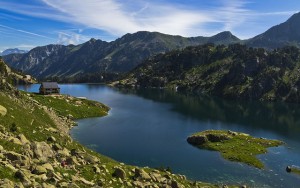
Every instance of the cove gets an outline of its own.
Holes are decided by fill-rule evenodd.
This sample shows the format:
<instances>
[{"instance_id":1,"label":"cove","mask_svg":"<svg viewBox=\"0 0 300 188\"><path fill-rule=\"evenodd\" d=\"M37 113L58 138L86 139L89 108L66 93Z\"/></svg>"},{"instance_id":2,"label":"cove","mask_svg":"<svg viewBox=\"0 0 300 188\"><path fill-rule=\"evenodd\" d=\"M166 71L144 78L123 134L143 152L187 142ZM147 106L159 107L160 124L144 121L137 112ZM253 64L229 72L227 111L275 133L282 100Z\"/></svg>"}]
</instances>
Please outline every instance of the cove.
<instances>
[{"instance_id":1,"label":"cove","mask_svg":"<svg viewBox=\"0 0 300 188\"><path fill-rule=\"evenodd\" d=\"M285 169L286 165L300 165L300 105L294 104L247 101L230 101L212 97L181 94L170 91L158 90L120 90L101 85L79 84L60 85L62 93L98 101L111 107L108 117L84 119L78 121L78 126L73 128L70 133L74 139L98 152L121 162L133 165L156 167L170 167L174 173L184 174L190 179L215 183L238 184L246 184L251 187L300 187L300 176L286 173ZM282 140L286 145L269 149L269 154L259 156L266 168L262 170L242 164L225 160L216 152L197 149L186 142L186 138L193 133L208 129L222 129L248 133L253 136ZM32 85L28 87L19 86L19 89L34 92L38 91L39 85Z\"/></svg>"}]
</instances>

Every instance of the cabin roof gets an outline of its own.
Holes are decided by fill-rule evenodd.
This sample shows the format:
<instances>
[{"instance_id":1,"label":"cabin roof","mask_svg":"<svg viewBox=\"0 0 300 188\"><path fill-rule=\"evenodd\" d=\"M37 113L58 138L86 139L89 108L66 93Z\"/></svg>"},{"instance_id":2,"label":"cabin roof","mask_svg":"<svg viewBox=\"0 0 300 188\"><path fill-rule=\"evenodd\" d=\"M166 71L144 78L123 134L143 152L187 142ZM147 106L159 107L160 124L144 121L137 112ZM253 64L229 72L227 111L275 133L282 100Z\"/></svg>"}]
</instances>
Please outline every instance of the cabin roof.
<instances>
[{"instance_id":1,"label":"cabin roof","mask_svg":"<svg viewBox=\"0 0 300 188\"><path fill-rule=\"evenodd\" d=\"M46 89L59 89L58 84L57 82L42 82L41 87L42 87Z\"/></svg>"}]
</instances>

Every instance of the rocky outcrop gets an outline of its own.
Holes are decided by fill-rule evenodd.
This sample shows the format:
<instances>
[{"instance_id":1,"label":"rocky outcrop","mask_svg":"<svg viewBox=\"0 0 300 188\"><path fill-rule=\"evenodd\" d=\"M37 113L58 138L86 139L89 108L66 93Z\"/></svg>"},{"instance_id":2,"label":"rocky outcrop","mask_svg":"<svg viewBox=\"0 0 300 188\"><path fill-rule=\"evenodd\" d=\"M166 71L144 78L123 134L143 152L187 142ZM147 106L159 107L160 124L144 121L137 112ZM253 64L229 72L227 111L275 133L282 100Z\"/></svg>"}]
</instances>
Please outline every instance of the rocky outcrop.
<instances>
[{"instance_id":1,"label":"rocky outcrop","mask_svg":"<svg viewBox=\"0 0 300 188\"><path fill-rule=\"evenodd\" d=\"M193 135L188 137L187 139L188 143L192 144L193 145L202 145L208 142L221 142L227 140L229 140L231 137L227 134L216 134L208 132L209 133L199 134Z\"/></svg>"}]
</instances>

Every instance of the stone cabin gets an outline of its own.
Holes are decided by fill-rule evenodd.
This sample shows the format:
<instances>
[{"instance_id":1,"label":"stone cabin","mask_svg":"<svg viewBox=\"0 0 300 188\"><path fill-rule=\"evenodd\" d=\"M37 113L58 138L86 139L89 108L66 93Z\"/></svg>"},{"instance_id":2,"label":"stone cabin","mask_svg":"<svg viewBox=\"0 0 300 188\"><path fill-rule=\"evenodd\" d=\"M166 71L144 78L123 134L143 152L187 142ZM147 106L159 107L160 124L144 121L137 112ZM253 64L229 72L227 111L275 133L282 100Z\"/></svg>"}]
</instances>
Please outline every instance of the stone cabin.
<instances>
[{"instance_id":1,"label":"stone cabin","mask_svg":"<svg viewBox=\"0 0 300 188\"><path fill-rule=\"evenodd\" d=\"M39 93L44 95L51 94L60 94L60 88L58 87L58 83L56 82L42 82L40 87L39 89Z\"/></svg>"}]
</instances>

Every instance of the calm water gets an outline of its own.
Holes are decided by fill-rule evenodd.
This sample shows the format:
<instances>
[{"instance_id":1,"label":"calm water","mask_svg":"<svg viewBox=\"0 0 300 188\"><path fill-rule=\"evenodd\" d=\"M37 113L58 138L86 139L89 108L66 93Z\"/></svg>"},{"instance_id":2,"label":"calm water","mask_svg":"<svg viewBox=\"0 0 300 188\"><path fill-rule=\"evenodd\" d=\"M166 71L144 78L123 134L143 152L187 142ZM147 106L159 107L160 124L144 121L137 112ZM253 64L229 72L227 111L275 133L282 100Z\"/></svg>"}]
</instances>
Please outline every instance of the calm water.
<instances>
[{"instance_id":1,"label":"calm water","mask_svg":"<svg viewBox=\"0 0 300 188\"><path fill-rule=\"evenodd\" d=\"M228 101L210 97L191 96L159 90L148 90L122 91L99 85L78 84L74 85L60 85L63 93L99 101L112 108L107 117L78 120L79 126L71 130L72 137L81 143L95 150L116 160L132 165L156 167L170 167L174 173L184 174L190 179L216 183L233 183L246 184L251 187L300 187L300 176L286 173L284 168L288 165L295 165L300 166L300 106L291 104L235 101ZM192 133L208 129L222 129L245 132L257 137L283 140L287 145L275 148L270 148L268 154L259 156L267 168L261 170L239 163L226 161L216 152L197 149L186 142L186 138ZM38 84L25 88L20 86L20 88L29 91L38 91Z\"/></svg>"}]
</instances>

